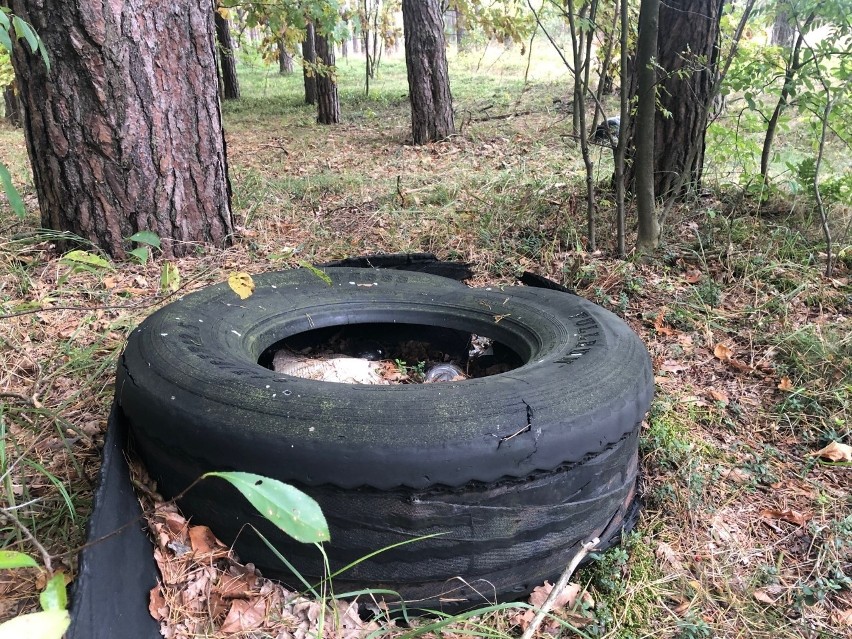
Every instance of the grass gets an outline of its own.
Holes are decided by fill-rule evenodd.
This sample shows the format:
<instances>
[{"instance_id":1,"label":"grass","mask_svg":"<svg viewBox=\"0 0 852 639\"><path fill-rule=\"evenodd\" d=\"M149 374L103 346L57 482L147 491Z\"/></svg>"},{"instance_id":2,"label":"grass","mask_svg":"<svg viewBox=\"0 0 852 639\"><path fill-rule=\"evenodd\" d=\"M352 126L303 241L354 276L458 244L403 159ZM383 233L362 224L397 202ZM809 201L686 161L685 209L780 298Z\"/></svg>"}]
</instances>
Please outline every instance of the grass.
<instances>
[{"instance_id":1,"label":"grass","mask_svg":"<svg viewBox=\"0 0 852 639\"><path fill-rule=\"evenodd\" d=\"M563 68L536 45L530 85L523 85L524 59L495 47L450 59L460 136L426 147L410 147L404 67L399 59L386 58L367 98L363 93L361 62L354 57L339 64L344 123L333 128L315 125L313 108L302 104L300 76L283 77L246 55L241 61L242 101L223 105L238 234L235 247L178 260L183 293L226 278L234 269L256 272L369 252L424 251L473 262L476 285L512 283L524 268L547 275L621 315L644 338L654 362L658 393L641 435L644 511L634 533L574 576L590 595L577 610L556 612L592 637L840 637L852 603L852 528L848 465L820 463L811 453L830 441L850 443L852 418L852 320L849 263L840 261L834 280L822 278L821 235L801 197L780 191L762 202L738 186L717 187L710 172L707 194L672 211L663 248L653 260L614 260L611 205L601 204L598 254L585 251L581 161L570 135L570 118L552 101L566 92ZM74 575L76 549L83 541L118 354L128 331L169 297L159 292L160 261L115 264L115 271L79 271L58 259L50 234L34 235L38 222L21 132L0 128L0 159L10 166L32 212L23 222L6 217L0 227L0 301L4 327L0 335L1 547L41 554L24 530L38 540L57 566ZM449 623L443 636L519 636L516 616L503 610ZM34 576L0 574L0 620L38 605ZM837 204L831 211L839 246L850 246L849 209ZM721 152L710 166L729 169L737 163ZM608 181L608 156L598 158L599 183ZM713 354L720 343L734 354L729 362ZM779 516L787 510L802 514L799 525ZM807 151L782 138L789 154ZM785 377L792 388L778 389Z\"/></svg>"}]
</instances>

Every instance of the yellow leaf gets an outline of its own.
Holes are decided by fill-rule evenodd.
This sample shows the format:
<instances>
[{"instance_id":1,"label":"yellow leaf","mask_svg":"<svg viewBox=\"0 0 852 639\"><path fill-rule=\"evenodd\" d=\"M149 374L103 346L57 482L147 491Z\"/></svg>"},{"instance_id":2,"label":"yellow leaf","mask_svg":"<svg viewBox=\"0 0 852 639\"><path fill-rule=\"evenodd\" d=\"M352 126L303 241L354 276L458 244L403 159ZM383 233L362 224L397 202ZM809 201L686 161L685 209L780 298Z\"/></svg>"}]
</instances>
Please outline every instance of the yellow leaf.
<instances>
[{"instance_id":1,"label":"yellow leaf","mask_svg":"<svg viewBox=\"0 0 852 639\"><path fill-rule=\"evenodd\" d=\"M822 449L811 454L835 462L839 461L848 462L852 462L852 446L833 441Z\"/></svg>"},{"instance_id":2,"label":"yellow leaf","mask_svg":"<svg viewBox=\"0 0 852 639\"><path fill-rule=\"evenodd\" d=\"M713 350L715 357L724 362L730 361L732 357L733 352L729 347L722 343L718 343Z\"/></svg>"},{"instance_id":3,"label":"yellow leaf","mask_svg":"<svg viewBox=\"0 0 852 639\"><path fill-rule=\"evenodd\" d=\"M216 10L222 18L226 19L226 20L230 18L230 9L225 7L220 7Z\"/></svg>"},{"instance_id":4,"label":"yellow leaf","mask_svg":"<svg viewBox=\"0 0 852 639\"><path fill-rule=\"evenodd\" d=\"M177 267L174 263L166 261L162 263L160 278L160 288L161 292L165 293L170 291L175 292L180 288L180 275Z\"/></svg>"},{"instance_id":5,"label":"yellow leaf","mask_svg":"<svg viewBox=\"0 0 852 639\"><path fill-rule=\"evenodd\" d=\"M242 299L247 299L254 291L255 285L250 275L244 272L233 272L228 279L228 283L232 290Z\"/></svg>"},{"instance_id":6,"label":"yellow leaf","mask_svg":"<svg viewBox=\"0 0 852 639\"><path fill-rule=\"evenodd\" d=\"M790 391L794 390L794 386L790 378L785 376L786 377L782 377L777 386L778 389L784 391Z\"/></svg>"}]
</instances>

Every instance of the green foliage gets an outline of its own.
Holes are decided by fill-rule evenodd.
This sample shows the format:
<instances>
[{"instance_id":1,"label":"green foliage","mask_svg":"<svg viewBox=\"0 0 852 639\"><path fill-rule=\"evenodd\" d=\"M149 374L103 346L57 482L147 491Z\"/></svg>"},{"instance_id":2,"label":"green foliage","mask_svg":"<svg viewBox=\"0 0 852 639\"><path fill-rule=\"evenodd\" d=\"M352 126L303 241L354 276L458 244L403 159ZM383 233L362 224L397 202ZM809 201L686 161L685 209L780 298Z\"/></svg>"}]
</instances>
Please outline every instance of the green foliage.
<instances>
[{"instance_id":1,"label":"green foliage","mask_svg":"<svg viewBox=\"0 0 852 639\"><path fill-rule=\"evenodd\" d=\"M330 536L327 523L318 504L310 497L294 487L276 480L249 473L235 472L211 472L205 474L203 478L218 477L227 481L240 491L251 504L268 520L294 539L304 543L316 543L330 541Z\"/></svg>"},{"instance_id":2,"label":"green foliage","mask_svg":"<svg viewBox=\"0 0 852 639\"><path fill-rule=\"evenodd\" d=\"M61 573L54 573L47 581L39 597L42 612L20 615L0 624L0 639L17 639L24 637L35 639L61 639L70 624L70 616L67 610L68 601L65 582L65 576ZM0 551L0 569L33 568L40 569L39 565L30 557L23 553L12 551Z\"/></svg>"},{"instance_id":3,"label":"green foliage","mask_svg":"<svg viewBox=\"0 0 852 639\"><path fill-rule=\"evenodd\" d=\"M152 231L147 230L140 231L127 238L127 240L142 245L128 251L128 254L132 256L139 264L143 265L147 263L151 253L150 248L161 249L161 242L159 237Z\"/></svg>"}]
</instances>

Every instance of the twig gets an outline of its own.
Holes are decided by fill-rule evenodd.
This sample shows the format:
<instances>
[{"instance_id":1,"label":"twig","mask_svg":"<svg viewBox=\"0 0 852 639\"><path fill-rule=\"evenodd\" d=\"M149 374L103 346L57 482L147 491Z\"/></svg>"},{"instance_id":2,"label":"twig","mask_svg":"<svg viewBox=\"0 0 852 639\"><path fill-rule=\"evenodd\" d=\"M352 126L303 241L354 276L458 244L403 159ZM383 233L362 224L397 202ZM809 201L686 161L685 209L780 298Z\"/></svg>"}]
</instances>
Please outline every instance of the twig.
<instances>
[{"instance_id":1,"label":"twig","mask_svg":"<svg viewBox=\"0 0 852 639\"><path fill-rule=\"evenodd\" d=\"M8 509L0 509L0 515L9 520L13 523L22 531L32 544L36 547L40 554L45 568L49 574L53 575L51 556L44 546L40 543L26 526L13 514Z\"/></svg>"},{"instance_id":2,"label":"twig","mask_svg":"<svg viewBox=\"0 0 852 639\"><path fill-rule=\"evenodd\" d=\"M586 542L583 546L573 558L554 586L549 595L542 605L532 621L521 637L521 639L531 639L558 597L566 587L570 578L583 558L600 543L600 539L596 537L590 541Z\"/></svg>"},{"instance_id":3,"label":"twig","mask_svg":"<svg viewBox=\"0 0 852 639\"><path fill-rule=\"evenodd\" d=\"M493 120L497 120L506 119L518 116L533 114L533 110L526 110L524 111L519 111L510 113L491 116L484 117L480 118L472 118L468 121L477 122L483 122Z\"/></svg>"}]
</instances>

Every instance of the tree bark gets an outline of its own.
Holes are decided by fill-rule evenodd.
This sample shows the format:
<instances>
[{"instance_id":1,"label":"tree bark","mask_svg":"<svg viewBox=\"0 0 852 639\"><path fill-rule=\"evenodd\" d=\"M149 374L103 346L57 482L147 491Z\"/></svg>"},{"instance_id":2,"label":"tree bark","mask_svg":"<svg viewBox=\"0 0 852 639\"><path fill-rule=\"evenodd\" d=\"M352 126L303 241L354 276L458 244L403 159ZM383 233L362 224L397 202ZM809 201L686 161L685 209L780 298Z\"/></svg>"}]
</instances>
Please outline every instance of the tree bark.
<instances>
[{"instance_id":1,"label":"tree bark","mask_svg":"<svg viewBox=\"0 0 852 639\"><path fill-rule=\"evenodd\" d=\"M714 81L718 72L718 48L719 26L724 0L670 0L661 4L659 12L659 32L666 35L658 40L655 60L662 76L657 85L657 98L659 106L655 121L654 185L656 196L662 198L680 197L685 191L696 189L700 186L703 165L707 111L712 107ZM638 161L631 170L635 172L639 169ZM628 182L634 176L628 175Z\"/></svg>"},{"instance_id":2,"label":"tree bark","mask_svg":"<svg viewBox=\"0 0 852 639\"><path fill-rule=\"evenodd\" d=\"M223 91L222 92L224 99L234 99L235 100L240 98L240 92L229 22L218 11L214 11L216 32L219 54L221 73Z\"/></svg>"},{"instance_id":3,"label":"tree bark","mask_svg":"<svg viewBox=\"0 0 852 639\"><path fill-rule=\"evenodd\" d=\"M402 4L406 59L410 99L412 111L412 128L414 144L421 144L445 138L455 132L445 47L444 24L439 0L403 0Z\"/></svg>"},{"instance_id":4,"label":"tree bark","mask_svg":"<svg viewBox=\"0 0 852 639\"><path fill-rule=\"evenodd\" d=\"M780 5L775 17L771 34L771 44L790 49L793 45L795 35L795 31L788 14L783 5Z\"/></svg>"},{"instance_id":5,"label":"tree bark","mask_svg":"<svg viewBox=\"0 0 852 639\"><path fill-rule=\"evenodd\" d=\"M278 40L277 46L278 48L279 72L280 75L289 75L293 73L293 56L287 51L283 38Z\"/></svg>"},{"instance_id":6,"label":"tree bark","mask_svg":"<svg viewBox=\"0 0 852 639\"><path fill-rule=\"evenodd\" d=\"M233 230L225 149L217 87L213 8L210 0L192 0L169 4L132 0L117 4L93 0L11 0L12 11L32 24L43 40L52 64L49 73L39 55L33 55L27 46L14 47L13 59L24 109L24 130L44 227L73 233L92 241L117 258L125 257L125 238L140 230L151 230L160 237L165 257L179 256L194 252L196 243L230 245Z\"/></svg>"},{"instance_id":7,"label":"tree bark","mask_svg":"<svg viewBox=\"0 0 852 639\"><path fill-rule=\"evenodd\" d=\"M340 120L340 110L336 80L335 57L333 46L323 34L315 33L315 41L316 63L322 65L322 72L316 75L316 86L318 113L317 121L321 124L337 124Z\"/></svg>"},{"instance_id":8,"label":"tree bark","mask_svg":"<svg viewBox=\"0 0 852 639\"><path fill-rule=\"evenodd\" d=\"M314 65L316 61L315 36L315 29L313 23L308 23L306 29L306 37L302 44L302 55L304 60L307 65ZM303 70L304 77L305 99L306 104L316 104L317 100L317 81L314 69L306 65Z\"/></svg>"},{"instance_id":9,"label":"tree bark","mask_svg":"<svg viewBox=\"0 0 852 639\"><path fill-rule=\"evenodd\" d=\"M637 197L638 223L637 249L641 252L648 252L656 248L659 242L660 229L656 214L654 169L655 153L655 117L656 107L655 92L656 71L652 63L658 44L660 0L642 0L640 5L639 26L636 61L638 72L638 100L635 126L636 130L635 138L636 146L635 160L636 172L635 188Z\"/></svg>"}]
</instances>

